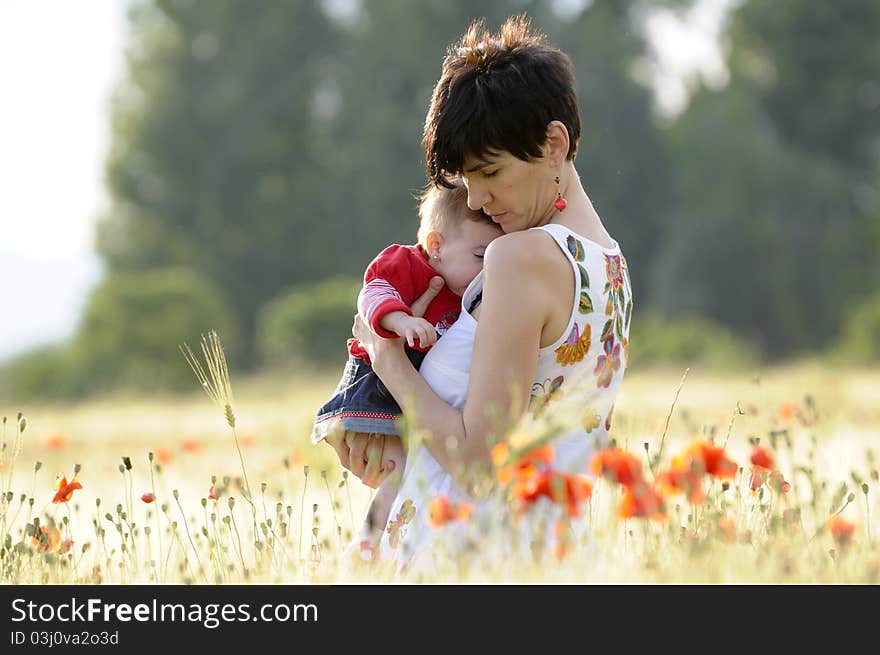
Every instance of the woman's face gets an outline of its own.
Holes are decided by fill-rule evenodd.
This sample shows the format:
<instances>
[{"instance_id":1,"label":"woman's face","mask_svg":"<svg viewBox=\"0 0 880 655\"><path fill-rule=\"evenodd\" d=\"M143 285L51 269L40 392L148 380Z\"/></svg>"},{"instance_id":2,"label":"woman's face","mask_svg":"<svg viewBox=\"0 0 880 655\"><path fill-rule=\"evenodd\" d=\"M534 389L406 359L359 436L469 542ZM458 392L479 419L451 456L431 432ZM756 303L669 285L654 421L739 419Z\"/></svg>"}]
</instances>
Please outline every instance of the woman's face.
<instances>
[{"instance_id":1,"label":"woman's face","mask_svg":"<svg viewBox=\"0 0 880 655\"><path fill-rule=\"evenodd\" d=\"M544 158L525 162L506 151L466 157L461 175L468 192L468 206L474 210L481 210L500 226L505 234L549 223L555 211L554 203L557 189L555 175Z\"/></svg>"}]
</instances>

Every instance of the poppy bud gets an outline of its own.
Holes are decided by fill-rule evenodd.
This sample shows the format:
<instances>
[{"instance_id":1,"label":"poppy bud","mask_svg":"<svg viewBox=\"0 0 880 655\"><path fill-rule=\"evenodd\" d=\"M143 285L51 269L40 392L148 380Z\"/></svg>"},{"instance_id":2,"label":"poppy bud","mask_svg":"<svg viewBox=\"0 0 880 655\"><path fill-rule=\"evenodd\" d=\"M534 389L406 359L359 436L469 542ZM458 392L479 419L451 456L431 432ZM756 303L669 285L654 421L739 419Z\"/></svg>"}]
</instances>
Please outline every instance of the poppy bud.
<instances>
[{"instance_id":1,"label":"poppy bud","mask_svg":"<svg viewBox=\"0 0 880 655\"><path fill-rule=\"evenodd\" d=\"M126 456L123 456L122 459L124 465L127 470L131 470L132 468L130 457Z\"/></svg>"},{"instance_id":2,"label":"poppy bud","mask_svg":"<svg viewBox=\"0 0 880 655\"><path fill-rule=\"evenodd\" d=\"M869 489L868 484L866 483L862 483L861 489L862 487L863 494L867 496Z\"/></svg>"},{"instance_id":3,"label":"poppy bud","mask_svg":"<svg viewBox=\"0 0 880 655\"><path fill-rule=\"evenodd\" d=\"M20 433L24 433L27 426L27 420L25 417L21 416L18 422L18 426Z\"/></svg>"}]
</instances>

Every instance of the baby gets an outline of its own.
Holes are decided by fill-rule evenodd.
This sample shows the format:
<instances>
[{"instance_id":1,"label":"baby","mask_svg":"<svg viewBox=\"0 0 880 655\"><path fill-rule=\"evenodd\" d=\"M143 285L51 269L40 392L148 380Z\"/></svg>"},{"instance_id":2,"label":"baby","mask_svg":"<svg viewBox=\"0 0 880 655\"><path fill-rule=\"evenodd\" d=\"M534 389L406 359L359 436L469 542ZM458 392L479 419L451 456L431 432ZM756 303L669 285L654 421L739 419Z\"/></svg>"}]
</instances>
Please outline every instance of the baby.
<instances>
[{"instance_id":1,"label":"baby","mask_svg":"<svg viewBox=\"0 0 880 655\"><path fill-rule=\"evenodd\" d=\"M504 232L486 214L468 209L466 188L458 184L452 189L431 187L422 195L419 210L418 245L391 245L380 253L367 268L358 298L358 312L377 334L386 338L406 338L406 355L417 369L430 348L457 319L461 311L461 294L482 269L483 257L489 243ZM318 410L311 436L312 443L318 443L331 433L348 432L400 436L398 420L402 413L400 407L373 371L367 353L356 339L348 339L349 356L344 372L333 396ZM393 467L394 475L386 478L375 495L357 542L363 559L373 559L405 464L406 454L401 439L386 439L382 459L382 469ZM423 318L413 316L409 306L427 290L432 276L442 276L446 284L428 306Z\"/></svg>"}]
</instances>

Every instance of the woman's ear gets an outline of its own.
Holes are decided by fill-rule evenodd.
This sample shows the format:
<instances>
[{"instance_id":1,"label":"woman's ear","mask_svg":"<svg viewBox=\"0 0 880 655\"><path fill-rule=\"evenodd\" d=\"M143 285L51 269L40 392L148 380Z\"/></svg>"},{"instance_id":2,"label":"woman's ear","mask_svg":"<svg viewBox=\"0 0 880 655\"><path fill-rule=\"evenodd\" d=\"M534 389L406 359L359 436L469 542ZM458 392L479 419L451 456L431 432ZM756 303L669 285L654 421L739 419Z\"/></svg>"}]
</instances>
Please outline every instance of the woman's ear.
<instances>
[{"instance_id":1,"label":"woman's ear","mask_svg":"<svg viewBox=\"0 0 880 655\"><path fill-rule=\"evenodd\" d=\"M560 121L554 120L547 124L546 137L546 141L544 145L545 155L549 162L553 166L561 166L565 161L569 151L570 141L568 131L564 124Z\"/></svg>"},{"instance_id":2,"label":"woman's ear","mask_svg":"<svg viewBox=\"0 0 880 655\"><path fill-rule=\"evenodd\" d=\"M439 251L443 244L443 238L441 233L437 231L432 231L427 235L426 242L426 249L430 258L434 259L436 254L439 258Z\"/></svg>"}]
</instances>

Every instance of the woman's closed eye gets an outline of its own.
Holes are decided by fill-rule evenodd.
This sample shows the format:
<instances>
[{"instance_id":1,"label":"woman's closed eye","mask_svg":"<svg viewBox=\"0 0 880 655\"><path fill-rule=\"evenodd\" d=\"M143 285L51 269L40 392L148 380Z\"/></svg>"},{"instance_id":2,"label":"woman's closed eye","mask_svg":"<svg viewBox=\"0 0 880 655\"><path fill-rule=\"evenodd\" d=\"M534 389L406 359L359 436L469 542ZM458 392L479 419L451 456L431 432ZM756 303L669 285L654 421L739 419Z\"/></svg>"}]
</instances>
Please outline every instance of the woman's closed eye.
<instances>
[{"instance_id":1,"label":"woman's closed eye","mask_svg":"<svg viewBox=\"0 0 880 655\"><path fill-rule=\"evenodd\" d=\"M488 178L494 177L499 172L496 168L496 170L490 171L482 171L482 173L483 177Z\"/></svg>"}]
</instances>

